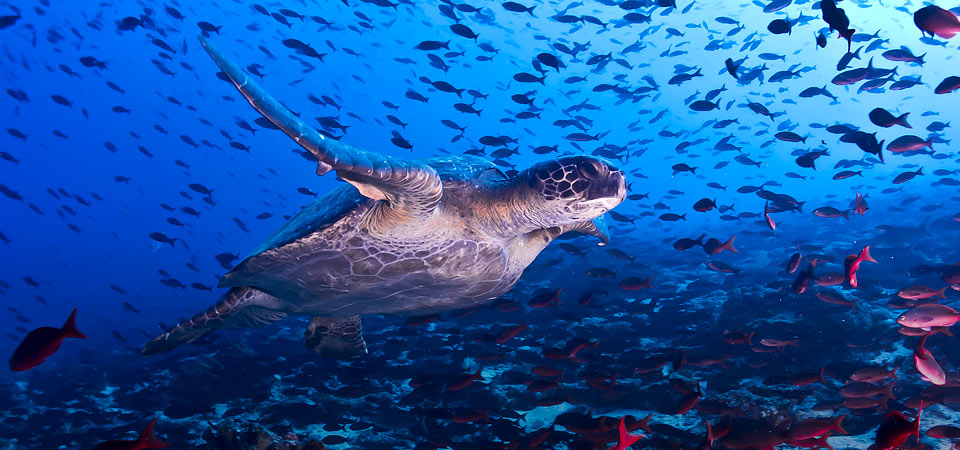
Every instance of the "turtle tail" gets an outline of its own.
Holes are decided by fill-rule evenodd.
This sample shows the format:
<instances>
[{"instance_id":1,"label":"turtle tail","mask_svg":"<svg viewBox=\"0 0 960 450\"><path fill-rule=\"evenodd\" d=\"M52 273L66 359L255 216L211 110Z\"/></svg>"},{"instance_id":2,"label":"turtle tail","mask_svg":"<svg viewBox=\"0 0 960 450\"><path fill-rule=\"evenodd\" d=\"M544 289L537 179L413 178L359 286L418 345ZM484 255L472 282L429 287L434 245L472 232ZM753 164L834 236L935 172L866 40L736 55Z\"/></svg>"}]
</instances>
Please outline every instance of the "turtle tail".
<instances>
[{"instance_id":1,"label":"turtle tail","mask_svg":"<svg viewBox=\"0 0 960 450\"><path fill-rule=\"evenodd\" d=\"M236 319L246 318L247 314L238 314L250 310L264 310L258 306L260 297L271 297L258 289L247 287L237 287L229 290L216 305L197 315L188 320L184 320L164 333L158 336L145 345L141 353L145 356L172 350L177 347L197 340L220 328L239 328L256 326L260 324L240 325ZM286 315L282 313L274 312L277 320ZM243 322L252 322L245 319Z\"/></svg>"}]
</instances>

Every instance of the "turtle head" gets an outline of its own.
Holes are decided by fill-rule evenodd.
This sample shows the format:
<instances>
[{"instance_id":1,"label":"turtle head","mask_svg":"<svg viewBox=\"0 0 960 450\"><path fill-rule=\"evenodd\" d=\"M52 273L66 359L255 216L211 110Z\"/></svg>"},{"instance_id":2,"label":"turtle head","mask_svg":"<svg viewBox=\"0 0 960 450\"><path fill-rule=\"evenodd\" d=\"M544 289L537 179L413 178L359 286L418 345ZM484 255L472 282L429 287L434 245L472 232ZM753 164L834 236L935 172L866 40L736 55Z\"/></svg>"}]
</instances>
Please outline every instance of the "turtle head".
<instances>
[{"instance_id":1,"label":"turtle head","mask_svg":"<svg viewBox=\"0 0 960 450\"><path fill-rule=\"evenodd\" d=\"M522 176L526 177L526 183L541 205L539 218L545 226L556 226L588 221L600 216L613 208L623 201L626 193L625 174L610 163L602 159L590 156L570 156L542 162L535 165L526 171Z\"/></svg>"}]
</instances>

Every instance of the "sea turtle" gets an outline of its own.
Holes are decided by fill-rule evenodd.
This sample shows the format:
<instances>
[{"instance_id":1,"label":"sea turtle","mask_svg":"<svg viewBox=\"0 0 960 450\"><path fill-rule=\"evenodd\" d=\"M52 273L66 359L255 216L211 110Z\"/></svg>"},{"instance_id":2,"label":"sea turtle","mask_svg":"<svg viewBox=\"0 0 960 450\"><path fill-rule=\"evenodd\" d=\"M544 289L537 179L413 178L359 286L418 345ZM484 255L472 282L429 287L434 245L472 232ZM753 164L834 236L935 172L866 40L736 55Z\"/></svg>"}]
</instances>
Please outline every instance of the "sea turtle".
<instances>
[{"instance_id":1,"label":"sea turtle","mask_svg":"<svg viewBox=\"0 0 960 450\"><path fill-rule=\"evenodd\" d=\"M626 190L624 173L602 159L589 156L569 156L539 163L509 178L491 163L469 155L403 161L350 146L319 134L273 98L207 39L200 39L207 52L250 104L317 159L319 176L332 170L346 182L302 210L220 280L219 286L231 288L215 306L181 323L149 342L142 351L146 355L169 350L219 329L259 327L291 315L314 316L307 330L307 346L329 357L353 357L367 352L361 333L361 314L424 315L476 306L501 296L515 284L522 272L549 243L562 233L573 231L598 236L603 244L608 240L603 215L624 200Z\"/></svg>"}]
</instances>

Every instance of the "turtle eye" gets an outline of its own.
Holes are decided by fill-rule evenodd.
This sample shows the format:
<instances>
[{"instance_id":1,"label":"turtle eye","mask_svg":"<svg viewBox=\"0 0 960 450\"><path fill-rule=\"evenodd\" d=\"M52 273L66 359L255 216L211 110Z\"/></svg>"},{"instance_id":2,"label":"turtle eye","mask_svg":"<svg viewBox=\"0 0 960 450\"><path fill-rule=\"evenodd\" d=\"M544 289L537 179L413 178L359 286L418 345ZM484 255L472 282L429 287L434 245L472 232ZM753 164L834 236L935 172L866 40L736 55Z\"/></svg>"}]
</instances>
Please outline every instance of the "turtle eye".
<instances>
[{"instance_id":1,"label":"turtle eye","mask_svg":"<svg viewBox=\"0 0 960 450\"><path fill-rule=\"evenodd\" d=\"M600 163L596 161L587 161L579 164L579 168L580 172L589 177L595 177L600 175L601 169Z\"/></svg>"}]
</instances>

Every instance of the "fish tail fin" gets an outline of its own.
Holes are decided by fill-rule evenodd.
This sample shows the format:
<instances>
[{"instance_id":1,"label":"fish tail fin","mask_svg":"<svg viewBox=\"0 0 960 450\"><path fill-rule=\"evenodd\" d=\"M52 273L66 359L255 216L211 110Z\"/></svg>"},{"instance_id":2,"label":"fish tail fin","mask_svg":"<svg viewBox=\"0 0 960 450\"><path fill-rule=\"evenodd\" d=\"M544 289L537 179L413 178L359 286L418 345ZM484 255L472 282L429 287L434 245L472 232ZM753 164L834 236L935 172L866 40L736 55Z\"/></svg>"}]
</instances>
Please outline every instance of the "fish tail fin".
<instances>
[{"instance_id":1,"label":"fish tail fin","mask_svg":"<svg viewBox=\"0 0 960 450\"><path fill-rule=\"evenodd\" d=\"M826 385L827 383L824 377L825 367L821 367L820 372L819 370L817 380L822 384ZM838 423L839 425L839 420Z\"/></svg>"},{"instance_id":2,"label":"fish tail fin","mask_svg":"<svg viewBox=\"0 0 960 450\"><path fill-rule=\"evenodd\" d=\"M867 261L875 263L877 263L877 261L871 257L869 250L870 250L870 246L865 246L863 250L861 252L858 259L862 261Z\"/></svg>"},{"instance_id":3,"label":"fish tail fin","mask_svg":"<svg viewBox=\"0 0 960 450\"><path fill-rule=\"evenodd\" d=\"M65 323L61 329L61 333L62 337L78 338L83 339L88 338L85 334L78 330L76 324L76 320L77 308L75 308L70 315Z\"/></svg>"},{"instance_id":4,"label":"fish tail fin","mask_svg":"<svg viewBox=\"0 0 960 450\"><path fill-rule=\"evenodd\" d=\"M736 235L734 235L728 239L723 245L722 247L726 249L735 253L738 253L738 251L734 246L734 242L733 242L736 237Z\"/></svg>"},{"instance_id":5,"label":"fish tail fin","mask_svg":"<svg viewBox=\"0 0 960 450\"><path fill-rule=\"evenodd\" d=\"M831 446L827 439L828 439L828 436L823 436L819 438L818 438L817 442L821 447L826 448L830 450L835 450L835 448Z\"/></svg>"},{"instance_id":6,"label":"fish tail fin","mask_svg":"<svg viewBox=\"0 0 960 450\"><path fill-rule=\"evenodd\" d=\"M136 441L135 446L142 449L154 449L163 448L169 446L170 444L160 441L154 434L154 430L157 419L153 419L145 428Z\"/></svg>"},{"instance_id":7,"label":"fish tail fin","mask_svg":"<svg viewBox=\"0 0 960 450\"><path fill-rule=\"evenodd\" d=\"M920 436L920 431L919 427L920 423L920 418L922 414L924 407L923 401L921 398L920 407L918 413L914 421L914 433L917 437L917 444L919 444Z\"/></svg>"},{"instance_id":8,"label":"fish tail fin","mask_svg":"<svg viewBox=\"0 0 960 450\"><path fill-rule=\"evenodd\" d=\"M894 389L896 383L892 382L891 382L884 387L884 391L883 392L885 396L886 399L893 399L895 400L896 398L893 393L893 387Z\"/></svg>"},{"instance_id":9,"label":"fish tail fin","mask_svg":"<svg viewBox=\"0 0 960 450\"><path fill-rule=\"evenodd\" d=\"M834 424L833 425L833 429L838 432L844 434L848 434L848 433L842 426L842 422L847 416L848 415L843 415L839 417L838 417Z\"/></svg>"},{"instance_id":10,"label":"fish tail fin","mask_svg":"<svg viewBox=\"0 0 960 450\"><path fill-rule=\"evenodd\" d=\"M172 246L170 247L175 247L175 242L179 240L178 238L172 238L167 241L167 243L168 243Z\"/></svg>"},{"instance_id":11,"label":"fish tail fin","mask_svg":"<svg viewBox=\"0 0 960 450\"><path fill-rule=\"evenodd\" d=\"M896 119L896 122L901 125L907 128L912 128L912 127L907 121L907 117L908 117L910 113L904 113Z\"/></svg>"},{"instance_id":12,"label":"fish tail fin","mask_svg":"<svg viewBox=\"0 0 960 450\"><path fill-rule=\"evenodd\" d=\"M748 345L752 347L754 345L753 344L752 340L756 332L756 330L752 330L747 336L747 341Z\"/></svg>"},{"instance_id":13,"label":"fish tail fin","mask_svg":"<svg viewBox=\"0 0 960 450\"><path fill-rule=\"evenodd\" d=\"M947 288L946 286L936 291L936 295L941 298L944 299L946 299L945 295L945 291Z\"/></svg>"},{"instance_id":14,"label":"fish tail fin","mask_svg":"<svg viewBox=\"0 0 960 450\"><path fill-rule=\"evenodd\" d=\"M900 367L901 366L895 366L889 373L888 371L887 377L895 379L899 379L897 372L899 371Z\"/></svg>"}]
</instances>

